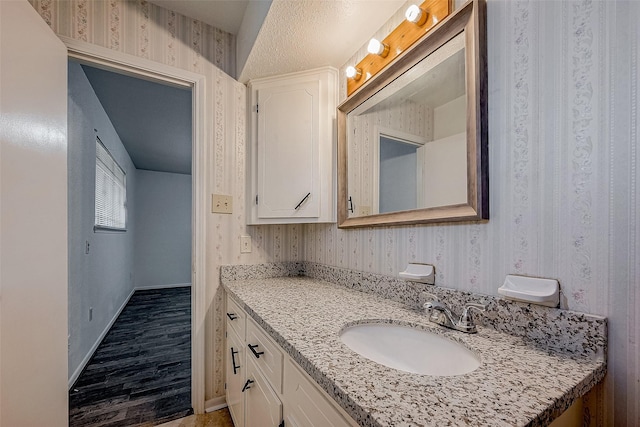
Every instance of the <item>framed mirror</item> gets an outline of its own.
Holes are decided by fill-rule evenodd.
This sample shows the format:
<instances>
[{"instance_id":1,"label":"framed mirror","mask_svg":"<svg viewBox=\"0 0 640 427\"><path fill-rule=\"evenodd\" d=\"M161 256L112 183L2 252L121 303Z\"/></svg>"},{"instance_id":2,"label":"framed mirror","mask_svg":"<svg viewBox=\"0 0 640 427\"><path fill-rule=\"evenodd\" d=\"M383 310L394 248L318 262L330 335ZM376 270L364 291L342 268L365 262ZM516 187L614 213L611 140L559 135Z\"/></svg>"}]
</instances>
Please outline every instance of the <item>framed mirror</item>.
<instances>
[{"instance_id":1,"label":"framed mirror","mask_svg":"<svg viewBox=\"0 0 640 427\"><path fill-rule=\"evenodd\" d=\"M485 0L470 0L436 26L423 38L404 52L386 68L367 82L338 107L338 226L342 228L488 220L489 214L488 187L486 29Z\"/></svg>"}]
</instances>

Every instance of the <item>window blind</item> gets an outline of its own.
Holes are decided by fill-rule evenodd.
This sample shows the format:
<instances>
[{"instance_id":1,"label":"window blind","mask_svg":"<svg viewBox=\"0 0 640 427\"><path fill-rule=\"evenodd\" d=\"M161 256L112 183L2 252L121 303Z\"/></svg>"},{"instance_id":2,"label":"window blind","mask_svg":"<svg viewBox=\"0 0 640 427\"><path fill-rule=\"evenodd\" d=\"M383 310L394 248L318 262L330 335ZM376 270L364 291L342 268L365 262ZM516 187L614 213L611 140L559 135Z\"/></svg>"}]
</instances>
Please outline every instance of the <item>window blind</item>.
<instances>
[{"instance_id":1,"label":"window blind","mask_svg":"<svg viewBox=\"0 0 640 427\"><path fill-rule=\"evenodd\" d=\"M95 211L95 227L102 228L119 229L124 230L126 226L126 175L98 138L96 144Z\"/></svg>"}]
</instances>

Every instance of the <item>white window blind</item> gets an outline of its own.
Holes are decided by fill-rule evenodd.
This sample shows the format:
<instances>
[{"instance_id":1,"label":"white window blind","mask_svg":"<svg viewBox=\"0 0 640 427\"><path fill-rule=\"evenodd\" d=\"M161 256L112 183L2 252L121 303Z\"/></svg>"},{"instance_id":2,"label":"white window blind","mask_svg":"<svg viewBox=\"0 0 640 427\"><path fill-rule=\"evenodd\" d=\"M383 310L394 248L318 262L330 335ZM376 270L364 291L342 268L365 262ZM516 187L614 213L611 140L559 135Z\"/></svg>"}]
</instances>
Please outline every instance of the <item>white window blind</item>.
<instances>
[{"instance_id":1,"label":"white window blind","mask_svg":"<svg viewBox=\"0 0 640 427\"><path fill-rule=\"evenodd\" d=\"M96 144L95 218L95 228L100 228L124 230L126 226L126 176L124 172L98 138Z\"/></svg>"}]
</instances>

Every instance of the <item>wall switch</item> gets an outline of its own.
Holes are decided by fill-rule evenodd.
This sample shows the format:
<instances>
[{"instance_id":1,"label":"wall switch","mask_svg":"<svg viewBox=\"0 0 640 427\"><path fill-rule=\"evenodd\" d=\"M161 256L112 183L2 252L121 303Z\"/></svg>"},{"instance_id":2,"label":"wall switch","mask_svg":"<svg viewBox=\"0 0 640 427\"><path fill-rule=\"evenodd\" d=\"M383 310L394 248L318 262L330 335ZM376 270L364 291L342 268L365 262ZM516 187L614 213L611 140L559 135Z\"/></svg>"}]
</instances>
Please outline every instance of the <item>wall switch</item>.
<instances>
[{"instance_id":1,"label":"wall switch","mask_svg":"<svg viewBox=\"0 0 640 427\"><path fill-rule=\"evenodd\" d=\"M251 236L246 235L242 235L240 238L241 247L240 252L243 253L251 253L252 249L251 240Z\"/></svg>"},{"instance_id":2,"label":"wall switch","mask_svg":"<svg viewBox=\"0 0 640 427\"><path fill-rule=\"evenodd\" d=\"M227 195L216 194L212 194L212 213L216 213L231 214L232 212L232 197Z\"/></svg>"}]
</instances>

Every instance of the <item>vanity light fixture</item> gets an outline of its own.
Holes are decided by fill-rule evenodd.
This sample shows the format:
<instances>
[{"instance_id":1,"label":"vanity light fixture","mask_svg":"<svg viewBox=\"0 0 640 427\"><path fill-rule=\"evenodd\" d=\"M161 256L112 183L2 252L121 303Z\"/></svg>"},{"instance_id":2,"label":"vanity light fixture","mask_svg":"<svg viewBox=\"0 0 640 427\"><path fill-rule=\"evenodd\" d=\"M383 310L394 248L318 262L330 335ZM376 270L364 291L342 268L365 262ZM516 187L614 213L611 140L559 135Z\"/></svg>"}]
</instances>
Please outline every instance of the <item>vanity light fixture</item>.
<instances>
[{"instance_id":1,"label":"vanity light fixture","mask_svg":"<svg viewBox=\"0 0 640 427\"><path fill-rule=\"evenodd\" d=\"M362 70L359 68L352 66L348 66L345 71L346 77L350 79L353 79L357 81L361 78L362 74Z\"/></svg>"},{"instance_id":2,"label":"vanity light fixture","mask_svg":"<svg viewBox=\"0 0 640 427\"><path fill-rule=\"evenodd\" d=\"M380 56L384 58L388 55L390 49L389 45L385 44L374 38L372 38L369 43L367 49L370 54L375 54Z\"/></svg>"},{"instance_id":3,"label":"vanity light fixture","mask_svg":"<svg viewBox=\"0 0 640 427\"><path fill-rule=\"evenodd\" d=\"M411 22L419 26L421 26L426 22L427 18L427 13L418 6L414 4L408 7L405 13L405 17L407 21Z\"/></svg>"}]
</instances>

